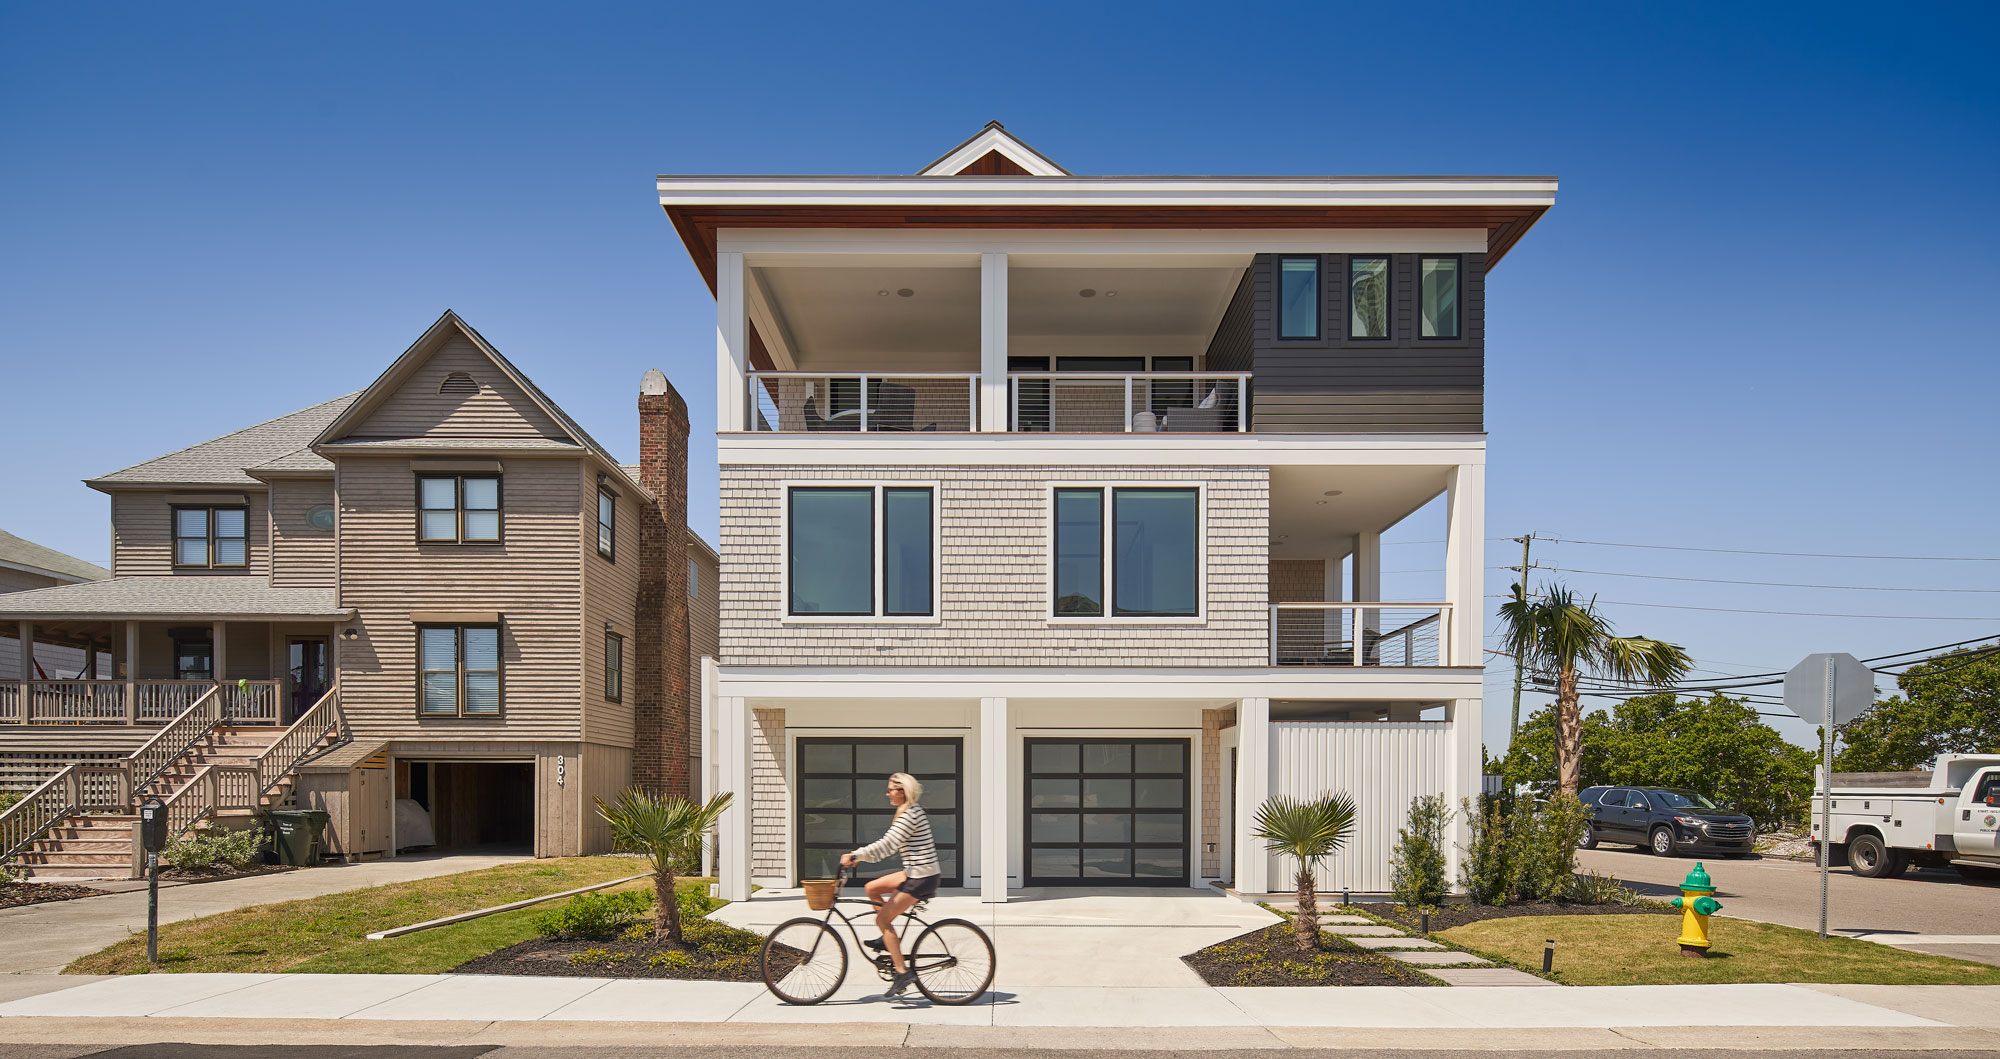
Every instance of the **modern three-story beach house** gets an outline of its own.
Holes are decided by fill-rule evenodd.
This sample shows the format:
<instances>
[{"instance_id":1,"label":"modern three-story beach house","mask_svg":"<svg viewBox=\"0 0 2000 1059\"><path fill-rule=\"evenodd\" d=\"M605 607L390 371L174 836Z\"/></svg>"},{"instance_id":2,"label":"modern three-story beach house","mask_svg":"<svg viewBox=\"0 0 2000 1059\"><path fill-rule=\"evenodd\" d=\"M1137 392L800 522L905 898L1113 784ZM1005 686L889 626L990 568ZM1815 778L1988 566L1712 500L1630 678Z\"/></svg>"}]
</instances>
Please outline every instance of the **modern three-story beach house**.
<instances>
[{"instance_id":1,"label":"modern three-story beach house","mask_svg":"<svg viewBox=\"0 0 2000 1059\"><path fill-rule=\"evenodd\" d=\"M889 815L881 778L902 770L921 778L948 881L1000 901L1016 887L1233 884L1248 893L1286 882L1247 829L1266 795L1343 789L1360 801L1364 826L1326 881L1360 890L1387 886L1387 848L1414 795L1474 796L1481 772L1485 277L1552 204L1557 182L1547 177L1122 177L1073 175L994 124L913 176L661 176L659 202L715 295L721 512L721 656L704 675L708 789L742 791L718 842L724 896L830 874L835 857L880 833ZM1442 496L1445 527L1435 598L1381 599L1383 532Z\"/></svg>"}]
</instances>

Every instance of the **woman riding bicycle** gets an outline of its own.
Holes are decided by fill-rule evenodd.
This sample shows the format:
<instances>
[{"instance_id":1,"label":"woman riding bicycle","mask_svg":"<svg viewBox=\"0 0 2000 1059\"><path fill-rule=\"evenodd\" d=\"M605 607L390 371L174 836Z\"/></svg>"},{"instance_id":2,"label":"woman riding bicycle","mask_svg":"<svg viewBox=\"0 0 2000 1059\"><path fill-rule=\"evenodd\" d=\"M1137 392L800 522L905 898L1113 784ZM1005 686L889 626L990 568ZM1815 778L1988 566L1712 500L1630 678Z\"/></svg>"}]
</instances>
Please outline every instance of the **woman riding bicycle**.
<instances>
[{"instance_id":1,"label":"woman riding bicycle","mask_svg":"<svg viewBox=\"0 0 2000 1059\"><path fill-rule=\"evenodd\" d=\"M886 795L897 811L882 839L841 856L841 865L852 868L859 861L877 862L900 852L905 869L870 880L865 887L868 898L877 906L876 922L882 933L882 941L868 941L869 946L885 949L892 962L896 975L885 995L898 996L915 981L916 975L908 969L893 921L920 901L936 894L942 872L927 815L918 803L922 792L921 783L906 773L897 773L888 778Z\"/></svg>"}]
</instances>

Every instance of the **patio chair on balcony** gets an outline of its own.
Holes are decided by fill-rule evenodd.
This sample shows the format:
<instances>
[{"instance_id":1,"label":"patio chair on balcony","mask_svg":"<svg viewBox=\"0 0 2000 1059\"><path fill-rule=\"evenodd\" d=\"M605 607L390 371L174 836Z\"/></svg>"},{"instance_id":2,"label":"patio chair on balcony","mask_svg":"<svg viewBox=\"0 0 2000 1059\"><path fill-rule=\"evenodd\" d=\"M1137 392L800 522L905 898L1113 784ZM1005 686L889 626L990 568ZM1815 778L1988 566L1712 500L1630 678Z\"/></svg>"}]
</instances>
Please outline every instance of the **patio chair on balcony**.
<instances>
[{"instance_id":1,"label":"patio chair on balcony","mask_svg":"<svg viewBox=\"0 0 2000 1059\"><path fill-rule=\"evenodd\" d=\"M1216 383L1202 399L1192 407L1174 407L1166 409L1159 429L1170 432L1227 432L1236 430L1239 405L1235 382L1222 381Z\"/></svg>"}]
</instances>

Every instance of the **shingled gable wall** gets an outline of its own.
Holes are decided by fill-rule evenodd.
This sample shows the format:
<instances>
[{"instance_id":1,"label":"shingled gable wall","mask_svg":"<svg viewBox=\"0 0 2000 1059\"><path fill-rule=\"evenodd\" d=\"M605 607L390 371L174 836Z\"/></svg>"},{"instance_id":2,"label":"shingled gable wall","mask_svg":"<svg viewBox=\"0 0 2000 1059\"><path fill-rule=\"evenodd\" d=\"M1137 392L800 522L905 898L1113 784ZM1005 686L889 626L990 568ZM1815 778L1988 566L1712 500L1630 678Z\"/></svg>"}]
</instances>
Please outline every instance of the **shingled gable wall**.
<instances>
[{"instance_id":1,"label":"shingled gable wall","mask_svg":"<svg viewBox=\"0 0 2000 1059\"><path fill-rule=\"evenodd\" d=\"M686 750L692 743L689 605L688 596L687 491L689 422L685 402L661 373L649 370L643 378L638 403L640 427L640 480L658 499L640 508L641 571L637 599L634 676L636 742L632 776L634 784L672 794L696 795Z\"/></svg>"}]
</instances>

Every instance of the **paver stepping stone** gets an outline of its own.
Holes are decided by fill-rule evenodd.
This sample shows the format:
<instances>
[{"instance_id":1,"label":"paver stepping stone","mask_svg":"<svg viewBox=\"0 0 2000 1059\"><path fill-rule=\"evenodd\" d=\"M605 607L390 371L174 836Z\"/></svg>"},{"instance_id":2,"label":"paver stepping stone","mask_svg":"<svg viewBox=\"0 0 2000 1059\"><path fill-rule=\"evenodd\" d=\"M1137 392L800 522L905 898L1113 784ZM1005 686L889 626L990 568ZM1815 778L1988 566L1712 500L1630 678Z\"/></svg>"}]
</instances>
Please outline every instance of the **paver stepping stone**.
<instances>
[{"instance_id":1,"label":"paver stepping stone","mask_svg":"<svg viewBox=\"0 0 2000 1059\"><path fill-rule=\"evenodd\" d=\"M1405 936L1402 931L1390 927L1371 924L1366 925L1356 924L1339 924L1327 925L1323 924L1322 929L1330 933L1345 936L1391 936L1400 937Z\"/></svg>"},{"instance_id":2,"label":"paver stepping stone","mask_svg":"<svg viewBox=\"0 0 2000 1059\"><path fill-rule=\"evenodd\" d=\"M1363 917L1348 915L1322 915L1319 922L1323 925L1335 924L1348 925L1379 925Z\"/></svg>"},{"instance_id":3,"label":"paver stepping stone","mask_svg":"<svg viewBox=\"0 0 2000 1059\"><path fill-rule=\"evenodd\" d=\"M1441 950L1445 947L1435 942L1425 939L1409 937L1362 937L1348 937L1347 940L1364 949L1422 949Z\"/></svg>"},{"instance_id":4,"label":"paver stepping stone","mask_svg":"<svg viewBox=\"0 0 2000 1059\"><path fill-rule=\"evenodd\" d=\"M1557 983L1511 968L1489 967L1471 967L1467 968L1440 968L1429 970L1425 973L1455 986L1541 986L1556 987Z\"/></svg>"},{"instance_id":5,"label":"paver stepping stone","mask_svg":"<svg viewBox=\"0 0 2000 1059\"><path fill-rule=\"evenodd\" d=\"M1410 964L1433 966L1453 965L1458 964L1489 965L1489 961L1467 954L1451 951L1412 951L1408 952L1391 952L1387 954L1392 958Z\"/></svg>"}]
</instances>

